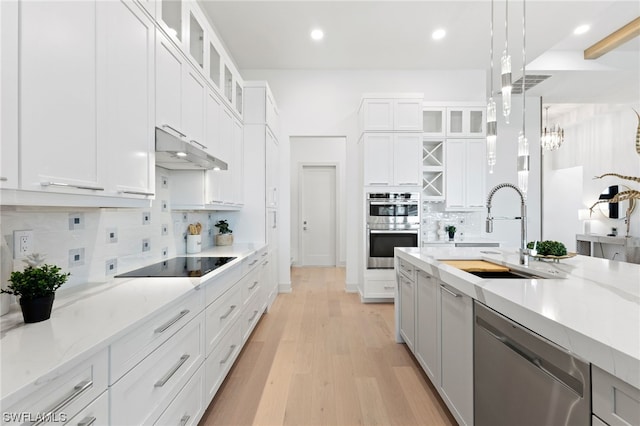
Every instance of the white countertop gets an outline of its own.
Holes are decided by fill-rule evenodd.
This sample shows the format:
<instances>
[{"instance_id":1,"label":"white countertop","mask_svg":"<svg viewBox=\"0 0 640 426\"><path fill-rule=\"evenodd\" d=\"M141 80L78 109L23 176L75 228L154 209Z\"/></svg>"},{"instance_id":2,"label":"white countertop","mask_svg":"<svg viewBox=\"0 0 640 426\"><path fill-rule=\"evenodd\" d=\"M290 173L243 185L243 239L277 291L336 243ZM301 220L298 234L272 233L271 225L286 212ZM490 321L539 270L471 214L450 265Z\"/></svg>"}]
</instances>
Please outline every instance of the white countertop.
<instances>
[{"instance_id":1,"label":"white countertop","mask_svg":"<svg viewBox=\"0 0 640 426\"><path fill-rule=\"evenodd\" d=\"M458 235L453 241L449 241L448 238L443 240L427 240L423 239L421 243L430 245L447 244L449 245L454 244L503 244L504 242L499 240L491 239L479 236L473 236L465 235L463 239L459 239Z\"/></svg>"},{"instance_id":2,"label":"white countertop","mask_svg":"<svg viewBox=\"0 0 640 426\"><path fill-rule=\"evenodd\" d=\"M597 258L578 256L555 263L530 260L527 270L532 270L541 276L557 278L537 279L482 279L438 261L448 259L481 259L508 266L515 270L524 268L518 264L518 254L515 249L495 248L476 248L431 247L422 249L412 248L395 248L396 255L413 263L428 273L526 327L565 348L576 355L640 389L640 265Z\"/></svg>"},{"instance_id":3,"label":"white countertop","mask_svg":"<svg viewBox=\"0 0 640 426\"><path fill-rule=\"evenodd\" d=\"M214 247L199 253L184 256L220 256L237 258L200 278L117 278L105 283L84 285L76 291L56 295L50 320L32 324L24 324L20 308L14 305L14 311L0 317L0 406L7 408L24 396L30 385L63 367L77 363L91 356L128 332L140 322L217 276L240 262L247 257L263 248L264 244L239 244L231 246Z\"/></svg>"}]
</instances>

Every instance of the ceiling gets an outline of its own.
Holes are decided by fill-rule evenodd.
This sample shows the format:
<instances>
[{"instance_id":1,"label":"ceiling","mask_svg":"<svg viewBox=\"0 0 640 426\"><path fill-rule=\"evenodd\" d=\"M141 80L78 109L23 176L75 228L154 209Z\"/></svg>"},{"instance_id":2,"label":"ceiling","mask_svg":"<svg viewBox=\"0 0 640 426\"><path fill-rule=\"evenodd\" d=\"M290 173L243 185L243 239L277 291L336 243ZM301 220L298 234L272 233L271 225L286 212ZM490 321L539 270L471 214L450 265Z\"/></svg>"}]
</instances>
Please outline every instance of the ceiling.
<instances>
[{"instance_id":1,"label":"ceiling","mask_svg":"<svg viewBox=\"0 0 640 426\"><path fill-rule=\"evenodd\" d=\"M409 70L441 70L480 69L489 71L489 62L491 2L487 0L463 1L452 0L394 1L347 1L327 0L319 1L291 0L285 1L199 0L213 26L221 36L240 70L246 69ZM526 74L545 74L553 76L528 91L531 95L543 97L545 103L636 103L640 101L640 41L637 37L598 59L587 61L581 58L585 49L640 15L640 2L633 0L578 1L528 0L526 4ZM522 0L509 1L509 50L512 56L514 81L521 76L522 60ZM494 0L494 86L499 86L499 59L505 43L505 1ZM311 28L322 27L326 37L320 42L313 42L309 36ZM439 41L432 40L431 33L437 28L446 28L446 37ZM573 29L582 24L589 24L592 28L582 36L573 35Z\"/></svg>"}]
</instances>

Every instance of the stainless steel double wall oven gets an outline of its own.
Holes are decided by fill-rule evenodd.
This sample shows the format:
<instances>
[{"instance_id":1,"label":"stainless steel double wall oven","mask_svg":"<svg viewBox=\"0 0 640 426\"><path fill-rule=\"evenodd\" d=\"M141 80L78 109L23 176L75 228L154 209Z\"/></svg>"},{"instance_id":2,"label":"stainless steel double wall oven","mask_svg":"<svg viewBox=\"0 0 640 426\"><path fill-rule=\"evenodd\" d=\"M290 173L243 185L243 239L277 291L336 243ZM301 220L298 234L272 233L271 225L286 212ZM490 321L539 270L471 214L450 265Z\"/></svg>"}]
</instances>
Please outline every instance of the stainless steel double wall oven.
<instances>
[{"instance_id":1,"label":"stainless steel double wall oven","mask_svg":"<svg viewBox=\"0 0 640 426\"><path fill-rule=\"evenodd\" d=\"M366 231L367 239L367 269L393 269L394 247L418 247L418 241L420 225L419 193L367 193L367 227Z\"/></svg>"}]
</instances>

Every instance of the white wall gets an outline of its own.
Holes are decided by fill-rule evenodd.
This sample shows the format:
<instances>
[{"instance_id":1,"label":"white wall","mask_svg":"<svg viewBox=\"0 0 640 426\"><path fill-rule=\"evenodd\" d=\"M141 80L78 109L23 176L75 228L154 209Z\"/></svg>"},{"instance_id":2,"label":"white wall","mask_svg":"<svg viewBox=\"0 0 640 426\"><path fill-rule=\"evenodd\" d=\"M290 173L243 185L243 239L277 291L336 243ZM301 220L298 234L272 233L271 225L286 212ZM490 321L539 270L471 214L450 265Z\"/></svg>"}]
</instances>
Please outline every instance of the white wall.
<instances>
[{"instance_id":1,"label":"white wall","mask_svg":"<svg viewBox=\"0 0 640 426\"><path fill-rule=\"evenodd\" d=\"M344 137L290 137L291 158L290 164L291 230L291 255L294 265L299 261L299 195L299 174L302 164L336 164L338 194L336 194L338 211L337 215L336 240L338 244L337 263L343 267L346 263L346 241L347 237L346 226L346 181L345 177L346 159L346 142Z\"/></svg>"},{"instance_id":2,"label":"white wall","mask_svg":"<svg viewBox=\"0 0 640 426\"><path fill-rule=\"evenodd\" d=\"M583 225L578 219L577 210L590 207L597 199L602 190L610 185L619 184L638 190L640 184L611 177L597 179L593 177L612 172L630 176L640 177L640 156L636 151L634 146L638 124L638 118L632 109L640 111L639 105L590 105L583 105L557 117L557 121L565 130L565 142L557 151L545 153L543 161L544 169L544 208L543 212L544 238L571 243L566 246L575 249L575 233L582 233ZM591 224L591 233L606 234L610 232L612 227L617 227L619 235L625 235L626 229L624 219L614 220L603 217L596 207ZM636 203L636 208L631 217L630 235L640 237L640 203ZM559 209L563 210L562 214L566 216L564 226L560 226Z\"/></svg>"},{"instance_id":3,"label":"white wall","mask_svg":"<svg viewBox=\"0 0 640 426\"><path fill-rule=\"evenodd\" d=\"M423 92L427 101L486 101L486 79L484 70L472 71L365 71L361 70L343 71L291 70L240 70L246 80L266 80L270 86L280 110L282 123L281 164L290 164L284 156L288 154L289 136L346 136L346 194L347 204L346 229L347 235L355 235L361 225L361 189L359 183L357 110L363 93ZM348 238L346 244L346 280L348 288L355 288L361 279L358 261L360 247L358 238ZM282 262L288 262L288 248L282 247L291 240L286 226L281 226L281 232L288 232L280 237ZM285 215L291 203L289 195L283 189L281 203L281 220L288 219ZM280 264L281 284L285 278L282 271L288 270L288 263ZM286 176L281 176L282 189L290 184Z\"/></svg>"}]
</instances>

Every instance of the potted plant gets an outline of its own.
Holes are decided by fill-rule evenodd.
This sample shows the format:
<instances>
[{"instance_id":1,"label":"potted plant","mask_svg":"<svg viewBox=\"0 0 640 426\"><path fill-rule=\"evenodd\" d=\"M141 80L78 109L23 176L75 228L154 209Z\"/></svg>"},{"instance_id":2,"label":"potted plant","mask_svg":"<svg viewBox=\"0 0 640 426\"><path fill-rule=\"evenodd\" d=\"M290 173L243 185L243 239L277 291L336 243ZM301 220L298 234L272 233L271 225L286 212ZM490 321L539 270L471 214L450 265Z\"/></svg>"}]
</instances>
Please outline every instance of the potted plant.
<instances>
[{"instance_id":1,"label":"potted plant","mask_svg":"<svg viewBox=\"0 0 640 426\"><path fill-rule=\"evenodd\" d=\"M452 225L450 225L445 228L445 230L448 232L449 240L452 241L454 240L455 233L456 231L456 227Z\"/></svg>"},{"instance_id":2,"label":"potted plant","mask_svg":"<svg viewBox=\"0 0 640 426\"><path fill-rule=\"evenodd\" d=\"M232 231L229 227L227 220L220 220L213 226L219 228L219 233L215 237L215 244L218 246L225 246L233 244L233 238Z\"/></svg>"},{"instance_id":3,"label":"potted plant","mask_svg":"<svg viewBox=\"0 0 640 426\"><path fill-rule=\"evenodd\" d=\"M0 292L18 296L25 324L43 321L50 318L51 312L56 290L66 282L71 273L62 273L58 266L45 264L41 266L38 266L41 260L36 256L24 261L29 265L22 271L15 271L11 273L7 289L0 290Z\"/></svg>"}]
</instances>

